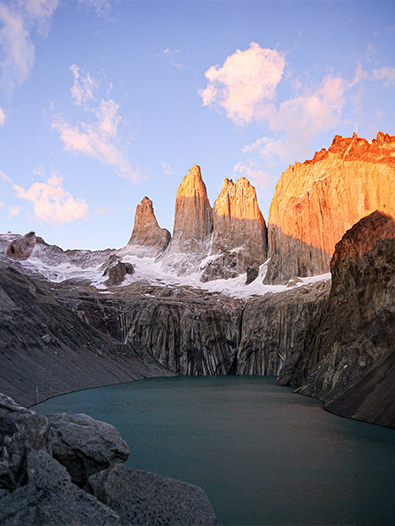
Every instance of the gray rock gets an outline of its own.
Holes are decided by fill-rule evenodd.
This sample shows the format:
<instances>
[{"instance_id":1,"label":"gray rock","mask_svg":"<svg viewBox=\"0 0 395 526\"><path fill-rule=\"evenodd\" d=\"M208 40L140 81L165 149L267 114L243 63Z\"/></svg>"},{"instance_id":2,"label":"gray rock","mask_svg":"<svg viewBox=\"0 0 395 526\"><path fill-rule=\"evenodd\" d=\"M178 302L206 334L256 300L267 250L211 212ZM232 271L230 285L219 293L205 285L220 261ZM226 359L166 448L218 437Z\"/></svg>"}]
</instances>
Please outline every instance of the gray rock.
<instances>
[{"instance_id":1,"label":"gray rock","mask_svg":"<svg viewBox=\"0 0 395 526\"><path fill-rule=\"evenodd\" d=\"M121 284L124 280L127 274L131 275L134 274L134 268L132 264L128 263L122 262L120 257L115 255L111 255L104 271L103 276L108 275L108 280L104 283L108 286L117 285Z\"/></svg>"},{"instance_id":2,"label":"gray rock","mask_svg":"<svg viewBox=\"0 0 395 526\"><path fill-rule=\"evenodd\" d=\"M9 245L7 249L6 254L9 258L17 260L26 260L32 255L36 242L36 237L34 232L30 232L24 236L20 236L13 240Z\"/></svg>"},{"instance_id":3,"label":"gray rock","mask_svg":"<svg viewBox=\"0 0 395 526\"><path fill-rule=\"evenodd\" d=\"M15 491L0 499L0 525L5 526L110 526L119 524L119 518L117 514L95 498L71 483L70 477L65 469L49 455L44 451L31 451L27 459L27 470L28 476L27 483Z\"/></svg>"},{"instance_id":4,"label":"gray rock","mask_svg":"<svg viewBox=\"0 0 395 526\"><path fill-rule=\"evenodd\" d=\"M132 524L149 526L166 525L172 526L203 525L217 525L217 519L206 494L200 487L156 474L145 472L130 468L124 465L115 465L108 469L90 477L89 484L95 496L102 502L117 512L120 518L120 524L127 526Z\"/></svg>"},{"instance_id":5,"label":"gray rock","mask_svg":"<svg viewBox=\"0 0 395 526\"><path fill-rule=\"evenodd\" d=\"M85 414L79 414L69 415L65 413L48 415L51 428L51 441L53 457L67 469L73 482L81 487L85 486L87 479L96 472L106 469L113 464L126 461L130 453L128 445L121 437L115 427L110 424L96 420Z\"/></svg>"},{"instance_id":6,"label":"gray rock","mask_svg":"<svg viewBox=\"0 0 395 526\"><path fill-rule=\"evenodd\" d=\"M246 285L247 285L251 283L258 277L259 271L259 266L257 263L253 263L251 266L247 267L246 274L247 274L246 279Z\"/></svg>"},{"instance_id":7,"label":"gray rock","mask_svg":"<svg viewBox=\"0 0 395 526\"><path fill-rule=\"evenodd\" d=\"M395 222L391 217L376 212L361 220L348 231L336 246L336 250L331 262L332 272L332 286L328 301L321 306L301 337L278 380L278 384L296 386L301 394L318 398L325 403L324 407L334 413L364 421L395 428L394 395L395 362L394 357L395 325Z\"/></svg>"},{"instance_id":8,"label":"gray rock","mask_svg":"<svg viewBox=\"0 0 395 526\"><path fill-rule=\"evenodd\" d=\"M49 453L51 450L49 442L49 424L47 418L36 414L36 413L18 405L10 398L0 393L0 488L12 491L26 483L27 477L27 472L26 463L30 450L46 449Z\"/></svg>"}]
</instances>

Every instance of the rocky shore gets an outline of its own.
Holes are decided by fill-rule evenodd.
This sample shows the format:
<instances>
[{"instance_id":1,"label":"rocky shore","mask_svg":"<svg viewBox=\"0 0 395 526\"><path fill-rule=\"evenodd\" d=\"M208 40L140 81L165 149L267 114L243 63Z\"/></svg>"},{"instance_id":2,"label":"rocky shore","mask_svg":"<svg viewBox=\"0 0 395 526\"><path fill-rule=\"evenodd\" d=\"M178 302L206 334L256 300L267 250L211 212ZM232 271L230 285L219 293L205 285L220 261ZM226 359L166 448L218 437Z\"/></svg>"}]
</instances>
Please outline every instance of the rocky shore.
<instances>
[{"instance_id":1,"label":"rocky shore","mask_svg":"<svg viewBox=\"0 0 395 526\"><path fill-rule=\"evenodd\" d=\"M0 523L4 526L74 526L157 525L162 524L181 525L217 525L217 519L206 494L200 487L162 476L133 469L123 464L129 457L129 447L112 425L98 421L84 414L71 415L61 414L42 416L15 403L11 398L0 393Z\"/></svg>"}]
</instances>

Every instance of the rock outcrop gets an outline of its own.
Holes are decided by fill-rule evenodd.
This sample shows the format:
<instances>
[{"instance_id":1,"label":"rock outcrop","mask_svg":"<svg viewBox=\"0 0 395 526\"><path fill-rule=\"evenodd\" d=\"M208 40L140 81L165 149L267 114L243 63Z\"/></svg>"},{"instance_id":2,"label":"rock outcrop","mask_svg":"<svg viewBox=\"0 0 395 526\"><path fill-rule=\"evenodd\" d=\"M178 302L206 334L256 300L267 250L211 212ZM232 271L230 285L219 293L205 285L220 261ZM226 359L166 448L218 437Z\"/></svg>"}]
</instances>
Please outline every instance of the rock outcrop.
<instances>
[{"instance_id":1,"label":"rock outcrop","mask_svg":"<svg viewBox=\"0 0 395 526\"><path fill-rule=\"evenodd\" d=\"M328 302L311 321L282 372L278 381L279 385L291 385L299 387L298 392L316 397L325 402L325 408L337 414L373 423L395 428L395 298L395 220L377 211L361 220L347 232L336 246L336 250L331 262L332 286Z\"/></svg>"},{"instance_id":2,"label":"rock outcrop","mask_svg":"<svg viewBox=\"0 0 395 526\"><path fill-rule=\"evenodd\" d=\"M162 476L115 465L127 459L129 448L112 425L92 419L86 415L52 415L48 418L18 405L5 395L0 394L0 522L4 526L48 526L53 525L116 526L171 524L210 525L217 524L217 519L205 492L199 487ZM84 485L89 476L89 482L84 491L78 487ZM88 494L89 489L95 494Z\"/></svg>"},{"instance_id":3,"label":"rock outcrop","mask_svg":"<svg viewBox=\"0 0 395 526\"><path fill-rule=\"evenodd\" d=\"M134 268L132 264L126 262L122 262L120 257L112 254L109 259L108 263L105 264L106 267L104 271L103 276L107 276L108 274L108 278L104 285L111 286L122 284L125 279L127 275L134 275Z\"/></svg>"},{"instance_id":4,"label":"rock outcrop","mask_svg":"<svg viewBox=\"0 0 395 526\"><path fill-rule=\"evenodd\" d=\"M89 478L89 485L94 495L118 514L122 525L139 525L154 526L162 524L185 526L212 525L219 524L206 494L200 487L156 474L142 471L118 464Z\"/></svg>"},{"instance_id":5,"label":"rock outcrop","mask_svg":"<svg viewBox=\"0 0 395 526\"><path fill-rule=\"evenodd\" d=\"M24 236L20 236L11 241L7 249L6 253L7 257L17 260L25 260L29 258L32 254L36 243L36 237L34 232L30 232Z\"/></svg>"},{"instance_id":6,"label":"rock outcrop","mask_svg":"<svg viewBox=\"0 0 395 526\"><path fill-rule=\"evenodd\" d=\"M155 216L152 202L148 197L144 197L142 201L137 206L135 217L133 232L127 246L133 248L133 253L142 257L155 257L161 254L166 248L171 238L170 232L166 229L159 227L157 220Z\"/></svg>"},{"instance_id":7,"label":"rock outcrop","mask_svg":"<svg viewBox=\"0 0 395 526\"><path fill-rule=\"evenodd\" d=\"M116 463L124 462L128 459L130 452L129 446L121 437L118 431L110 424L96 420L85 414L71 415L65 413L48 415L48 419L51 427L50 443L53 457L66 468L71 477L72 482L82 488L86 485L88 478L92 475L107 468Z\"/></svg>"},{"instance_id":8,"label":"rock outcrop","mask_svg":"<svg viewBox=\"0 0 395 526\"><path fill-rule=\"evenodd\" d=\"M67 284L56 284L35 278L30 278L23 274L23 269L16 270L13 266L0 262L0 389L23 405L30 405L53 396L81 389L130 381L153 376L165 376L170 374L146 353L140 358L129 344L117 341L100 331L96 330L80 319L61 299L75 288ZM86 299L90 297L91 288L81 286L80 293Z\"/></svg>"},{"instance_id":9,"label":"rock outcrop","mask_svg":"<svg viewBox=\"0 0 395 526\"><path fill-rule=\"evenodd\" d=\"M162 258L164 268L174 270L180 275L199 271L200 263L208 253L212 230L212 210L207 195L206 187L201 175L200 166L194 165L183 180L177 191L176 200L173 236Z\"/></svg>"},{"instance_id":10,"label":"rock outcrop","mask_svg":"<svg viewBox=\"0 0 395 526\"><path fill-rule=\"evenodd\" d=\"M220 278L232 278L247 271L249 266L262 264L267 258L267 236L266 225L258 204L255 189L246 178L241 178L235 182L226 178L221 192L214 204L213 213L213 232L209 255L210 259L205 268L202 275L202 282Z\"/></svg>"},{"instance_id":11,"label":"rock outcrop","mask_svg":"<svg viewBox=\"0 0 395 526\"><path fill-rule=\"evenodd\" d=\"M270 261L265 279L266 283L283 283L296 276L307 276L329 272L329 264L336 245L347 230L363 217L377 210L395 217L395 194L393 190L395 182L395 138L379 132L372 143L358 137L354 134L352 138L343 138L337 135L328 151L324 149L317 153L312 160L290 166L283 174L278 184L270 207L268 235Z\"/></svg>"}]
</instances>

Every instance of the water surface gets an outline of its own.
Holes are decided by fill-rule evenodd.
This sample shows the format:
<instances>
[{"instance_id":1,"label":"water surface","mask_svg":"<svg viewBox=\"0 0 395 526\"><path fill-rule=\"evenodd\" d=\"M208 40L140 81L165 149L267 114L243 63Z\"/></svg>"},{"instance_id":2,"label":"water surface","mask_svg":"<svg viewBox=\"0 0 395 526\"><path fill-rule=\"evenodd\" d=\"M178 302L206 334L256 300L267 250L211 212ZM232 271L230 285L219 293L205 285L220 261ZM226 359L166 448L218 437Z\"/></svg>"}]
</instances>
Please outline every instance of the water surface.
<instances>
[{"instance_id":1,"label":"water surface","mask_svg":"<svg viewBox=\"0 0 395 526\"><path fill-rule=\"evenodd\" d=\"M334 416L322 410L322 404L315 400L294 394L292 389L275 386L273 377L229 377L192 377L158 378L78 392L52 399L33 408L42 414L57 412L82 412L115 425L130 446L131 454L127 464L138 469L155 472L195 484L205 488L221 525L340 525L395 526L395 431Z\"/></svg>"}]
</instances>

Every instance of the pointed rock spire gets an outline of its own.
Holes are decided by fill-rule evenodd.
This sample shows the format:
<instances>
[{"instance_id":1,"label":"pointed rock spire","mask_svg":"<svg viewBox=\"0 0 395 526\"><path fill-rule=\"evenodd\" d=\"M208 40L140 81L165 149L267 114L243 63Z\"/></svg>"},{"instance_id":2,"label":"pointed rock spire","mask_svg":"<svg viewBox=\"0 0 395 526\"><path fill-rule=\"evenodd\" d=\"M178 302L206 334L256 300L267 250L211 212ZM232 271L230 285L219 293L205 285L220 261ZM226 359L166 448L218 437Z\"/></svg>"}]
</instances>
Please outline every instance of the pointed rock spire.
<instances>
[{"instance_id":1,"label":"pointed rock spire","mask_svg":"<svg viewBox=\"0 0 395 526\"><path fill-rule=\"evenodd\" d=\"M211 233L212 229L212 212L208 198L205 184L202 179L200 167L195 164L184 178L177 192L176 200L173 237L178 239L179 243L193 239L199 243L204 242Z\"/></svg>"},{"instance_id":2,"label":"pointed rock spire","mask_svg":"<svg viewBox=\"0 0 395 526\"><path fill-rule=\"evenodd\" d=\"M203 272L202 279L204 281L221 278L230 278L246 272L253 266L255 278L257 275L257 269L267 258L267 231L265 222L258 205L255 189L246 178L242 177L235 183L231 180L226 178L221 192L214 204L213 213L213 233L210 254L219 256L210 260Z\"/></svg>"},{"instance_id":3,"label":"pointed rock spire","mask_svg":"<svg viewBox=\"0 0 395 526\"><path fill-rule=\"evenodd\" d=\"M139 250L140 255L147 255L155 256L162 252L167 246L171 237L170 232L166 229L159 227L157 220L155 216L152 202L148 197L144 197L142 201L137 206L133 231L130 239L127 245L132 245L137 247L141 247L145 250Z\"/></svg>"},{"instance_id":4,"label":"pointed rock spire","mask_svg":"<svg viewBox=\"0 0 395 526\"><path fill-rule=\"evenodd\" d=\"M208 255L212 230L212 210L207 195L206 187L203 181L199 165L194 165L185 177L179 187L176 197L175 214L173 236L162 258L164 268L175 271L180 275L198 271L202 260Z\"/></svg>"}]
</instances>

